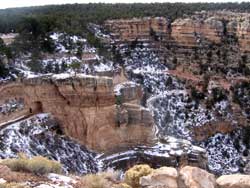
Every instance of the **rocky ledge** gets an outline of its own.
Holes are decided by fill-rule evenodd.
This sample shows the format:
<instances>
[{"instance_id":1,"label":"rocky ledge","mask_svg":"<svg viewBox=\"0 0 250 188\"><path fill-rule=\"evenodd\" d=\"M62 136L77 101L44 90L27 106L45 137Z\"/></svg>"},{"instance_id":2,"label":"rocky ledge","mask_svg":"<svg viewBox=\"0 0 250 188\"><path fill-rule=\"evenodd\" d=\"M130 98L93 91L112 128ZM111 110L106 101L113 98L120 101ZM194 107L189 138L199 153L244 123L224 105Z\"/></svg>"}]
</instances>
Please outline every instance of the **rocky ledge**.
<instances>
[{"instance_id":1,"label":"rocky ledge","mask_svg":"<svg viewBox=\"0 0 250 188\"><path fill-rule=\"evenodd\" d=\"M89 148L98 151L105 151L116 148L141 144L151 143L154 137L153 126L153 119L150 112L138 104L141 96L138 87L136 91L128 89L122 95L126 100L126 104L117 104L116 97L114 91L113 79L109 77L103 77L80 74L56 74L50 75L36 76L23 79L19 81L6 84L0 86L0 104L4 105L8 101L22 101L22 108L15 109L6 114L0 114L0 125L21 117L28 117L34 114L41 113L51 113L59 123L62 130L65 135L75 139ZM133 103L129 104L131 100Z\"/></svg>"},{"instance_id":2,"label":"rocky ledge","mask_svg":"<svg viewBox=\"0 0 250 188\"><path fill-rule=\"evenodd\" d=\"M166 139L162 139L152 147L148 146L140 146L124 151L115 152L115 154L111 154L107 153L98 157L98 159L103 163L103 169L107 169L111 167L117 169L127 169L132 166L136 164L148 164L154 168L158 168L162 166L166 166L179 167L186 165L198 166L199 167L205 169L207 168L207 160L206 151L199 147L192 145L188 140L177 139L173 137L167 137Z\"/></svg>"}]
</instances>

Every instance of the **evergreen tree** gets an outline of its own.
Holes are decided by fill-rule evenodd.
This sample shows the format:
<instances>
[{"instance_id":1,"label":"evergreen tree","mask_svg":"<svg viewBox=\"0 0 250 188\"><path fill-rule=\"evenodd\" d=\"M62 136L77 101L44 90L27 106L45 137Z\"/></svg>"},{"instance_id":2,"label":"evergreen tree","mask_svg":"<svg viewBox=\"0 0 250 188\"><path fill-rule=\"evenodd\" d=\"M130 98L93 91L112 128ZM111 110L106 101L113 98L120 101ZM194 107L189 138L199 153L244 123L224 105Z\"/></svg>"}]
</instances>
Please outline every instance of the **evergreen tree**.
<instances>
[{"instance_id":1,"label":"evergreen tree","mask_svg":"<svg viewBox=\"0 0 250 188\"><path fill-rule=\"evenodd\" d=\"M60 68L58 63L56 63L55 66L55 73L58 74L60 73Z\"/></svg>"},{"instance_id":2,"label":"evergreen tree","mask_svg":"<svg viewBox=\"0 0 250 188\"><path fill-rule=\"evenodd\" d=\"M80 62L76 61L73 61L71 65L71 68L74 70L75 74L76 76L76 74L79 70L81 66Z\"/></svg>"},{"instance_id":3,"label":"evergreen tree","mask_svg":"<svg viewBox=\"0 0 250 188\"><path fill-rule=\"evenodd\" d=\"M67 68L67 65L65 61L63 59L61 66L61 72L66 72Z\"/></svg>"},{"instance_id":4,"label":"evergreen tree","mask_svg":"<svg viewBox=\"0 0 250 188\"><path fill-rule=\"evenodd\" d=\"M0 76L1 78L5 78L9 75L9 71L6 67L1 58L0 56Z\"/></svg>"}]
</instances>

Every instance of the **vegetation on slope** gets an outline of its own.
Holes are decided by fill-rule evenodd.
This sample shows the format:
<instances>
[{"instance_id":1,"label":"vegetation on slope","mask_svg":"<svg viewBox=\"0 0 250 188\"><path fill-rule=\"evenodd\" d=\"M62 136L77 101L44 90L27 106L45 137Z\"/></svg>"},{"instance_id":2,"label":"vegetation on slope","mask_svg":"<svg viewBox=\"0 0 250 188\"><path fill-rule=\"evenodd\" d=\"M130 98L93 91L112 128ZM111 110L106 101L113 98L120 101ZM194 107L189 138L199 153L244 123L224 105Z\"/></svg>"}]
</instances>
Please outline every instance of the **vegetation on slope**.
<instances>
[{"instance_id":1,"label":"vegetation on slope","mask_svg":"<svg viewBox=\"0 0 250 188\"><path fill-rule=\"evenodd\" d=\"M1 162L3 164L7 166L12 170L14 171L29 172L38 175L42 175L50 173L60 173L62 168L60 163L55 161L53 161L41 156L37 156L30 158L29 158L24 154L19 154L19 158L15 159L6 159Z\"/></svg>"}]
</instances>

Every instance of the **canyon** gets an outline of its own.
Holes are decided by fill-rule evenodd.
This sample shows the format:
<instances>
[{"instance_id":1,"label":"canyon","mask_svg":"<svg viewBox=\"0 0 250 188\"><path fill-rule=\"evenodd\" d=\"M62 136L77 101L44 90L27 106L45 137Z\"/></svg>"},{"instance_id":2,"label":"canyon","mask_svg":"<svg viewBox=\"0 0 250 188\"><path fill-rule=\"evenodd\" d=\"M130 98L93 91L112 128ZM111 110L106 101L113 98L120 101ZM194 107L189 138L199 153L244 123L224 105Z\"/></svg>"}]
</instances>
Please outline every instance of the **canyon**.
<instances>
[{"instance_id":1,"label":"canyon","mask_svg":"<svg viewBox=\"0 0 250 188\"><path fill-rule=\"evenodd\" d=\"M249 120L248 106L237 100L240 92L246 99L249 91L247 88L250 82L249 75L249 55L248 51L249 45L247 41L248 31L249 13L238 13L227 11L201 11L189 16L184 16L175 20L170 20L164 17L158 18L146 18L127 20L113 20L105 22L103 30L110 32L110 46L120 52L125 63L125 69L128 74L130 79L143 84L145 95L149 97L147 104L152 111L159 134L165 136L171 136L189 140L196 145L203 147L207 150L209 169L216 173L224 172L229 174L234 169L228 170L237 163L234 159L227 160L224 156L234 156L240 160L247 161L247 155L241 158L239 154L243 148L248 148L241 139L237 141L237 136L248 130ZM161 22L155 22L145 23L145 20L154 20L152 19L161 20ZM162 32L158 32L157 28L162 28L162 23L165 23ZM134 29L132 28L149 27L147 30ZM219 160L223 161L229 165L225 167ZM232 142L230 147L228 142ZM138 38L134 37L138 34Z\"/></svg>"},{"instance_id":2,"label":"canyon","mask_svg":"<svg viewBox=\"0 0 250 188\"><path fill-rule=\"evenodd\" d=\"M28 131L36 133L43 138L45 133L52 143L54 131L43 127L38 123L37 130L29 126L27 130L17 129L17 125L31 125L29 118L40 119L39 114L51 114L53 120L58 123L59 135L58 140L62 143L68 143L77 148L79 143L87 147L79 150L83 157L77 161L85 164L79 170L76 163L72 165L78 173L96 172L101 169L106 169L110 167L117 169L126 169L134 164L146 163L156 168L163 166L181 167L185 165L197 166L217 175L236 173L249 173L250 163L249 127L250 117L250 100L249 95L250 87L249 28L250 16L246 13L236 13L228 11L208 12L202 11L173 20L162 17L150 17L127 19L106 20L102 25L90 24L88 28L105 48L106 52L111 53L111 57L105 57L99 56L98 51L89 47L85 43L83 53L79 59L75 57L63 59L66 53L59 40L55 42L60 48L59 56L64 60L53 61L53 65L57 63L62 66L61 61L67 60L66 65L78 60L81 68L73 73L71 67L60 74L44 74L19 77L14 81L0 83L0 124L3 141L8 147L2 147L4 151L8 151L13 158L17 152L23 149L21 144L14 145L15 135L19 135L22 144L21 135L25 135L31 142L38 142ZM59 156L66 144L54 145L48 145L40 141L50 157L60 160ZM29 144L27 151L30 155L39 154L40 148ZM64 160L69 153L75 156L74 150L64 154L62 160L66 170L71 169ZM58 40L56 36L63 35L54 33L51 38ZM47 65L51 60L44 59L43 63ZM45 127L52 123L46 120ZM64 136L74 141L65 140ZM7 132L15 132L9 136ZM53 153L52 148L59 153Z\"/></svg>"}]
</instances>

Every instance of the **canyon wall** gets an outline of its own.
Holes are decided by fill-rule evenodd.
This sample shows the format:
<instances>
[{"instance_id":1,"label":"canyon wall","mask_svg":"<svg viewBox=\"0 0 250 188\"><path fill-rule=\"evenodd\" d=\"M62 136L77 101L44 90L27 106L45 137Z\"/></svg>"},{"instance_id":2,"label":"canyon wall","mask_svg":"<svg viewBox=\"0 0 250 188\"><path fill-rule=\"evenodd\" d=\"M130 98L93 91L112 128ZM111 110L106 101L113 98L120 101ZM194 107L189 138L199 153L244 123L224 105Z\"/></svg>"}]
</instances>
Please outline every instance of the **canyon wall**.
<instances>
[{"instance_id":1,"label":"canyon wall","mask_svg":"<svg viewBox=\"0 0 250 188\"><path fill-rule=\"evenodd\" d=\"M234 13L229 11L213 12L203 12L198 12L192 16L183 18L176 19L171 22L167 19L163 17L147 18L149 17L142 18L107 20L104 25L111 32L111 36L115 39L116 42L122 42L138 40L148 41L156 38L165 41L169 44L175 43L176 45L188 47L199 47L205 44L221 44L225 38L230 37L238 39L238 44L242 52L250 52L250 31L249 27L250 23L250 15L246 13Z\"/></svg>"},{"instance_id":2,"label":"canyon wall","mask_svg":"<svg viewBox=\"0 0 250 188\"><path fill-rule=\"evenodd\" d=\"M156 36L162 37L167 35L168 31L167 27L168 23L167 19L162 17L156 17L154 18L146 17L144 18L140 18L115 20L107 20L105 23L106 28L110 31L112 32L112 36L113 36L115 40L129 41L140 40L150 40L151 37Z\"/></svg>"},{"instance_id":3,"label":"canyon wall","mask_svg":"<svg viewBox=\"0 0 250 188\"><path fill-rule=\"evenodd\" d=\"M171 35L178 44L185 46L195 46L199 45L202 41L207 40L211 42L218 43L222 42L221 41L221 37L223 33L223 25L221 21L216 19L212 17L205 20L198 20L186 18L187 19L179 19L175 20L172 24L172 35Z\"/></svg>"},{"instance_id":4,"label":"canyon wall","mask_svg":"<svg viewBox=\"0 0 250 188\"><path fill-rule=\"evenodd\" d=\"M250 20L249 18L245 18L244 21L240 22L237 26L237 30L236 34L239 39L239 44L242 51L245 51L250 52Z\"/></svg>"},{"instance_id":5,"label":"canyon wall","mask_svg":"<svg viewBox=\"0 0 250 188\"><path fill-rule=\"evenodd\" d=\"M112 39L112 34L117 33L114 45L121 51L130 50L136 47L141 50L144 48L157 54L161 63L167 66L166 73L172 76L176 79L184 84L190 96L194 100L216 118L212 121L202 124L202 126L195 126L191 128L195 140L200 141L205 140L219 132L224 134L249 125L249 109L245 103L237 101L237 96L233 93L236 84L245 80L249 83L250 67L250 13L238 13L227 11L210 12L202 11L189 16L170 21L165 18L160 18L165 21L155 23L154 27L149 24L142 24L148 28L146 32L150 31L144 42L137 41L137 45L132 45L125 47L121 43L125 43L128 41L121 36L130 33L129 29L124 31L123 27L133 28L135 25L144 23L145 18L130 19L124 20L111 20L106 22L105 26L111 28L110 35ZM161 35L162 38L155 38L156 28L160 26L164 29L164 35ZM140 30L138 30L128 39L132 41L141 37ZM209 90L209 86L212 82L219 86ZM157 18L151 18L151 20L157 20ZM217 94L222 96L216 98Z\"/></svg>"},{"instance_id":6,"label":"canyon wall","mask_svg":"<svg viewBox=\"0 0 250 188\"><path fill-rule=\"evenodd\" d=\"M65 134L79 141L83 144L92 149L100 151L107 150L112 150L119 147L127 147L130 145L136 145L140 143L152 143L153 133L152 129L153 125L153 120L149 111L136 104L130 105L126 104L118 106L115 103L115 96L113 90L113 82L112 78L104 77L98 77L82 75L70 76L58 75L47 76L28 78L21 81L0 85L0 104L4 104L10 100L22 99L23 103L22 108L10 111L0 114L0 124L3 124L10 120L32 114L45 112L50 113L56 118Z\"/></svg>"}]
</instances>

